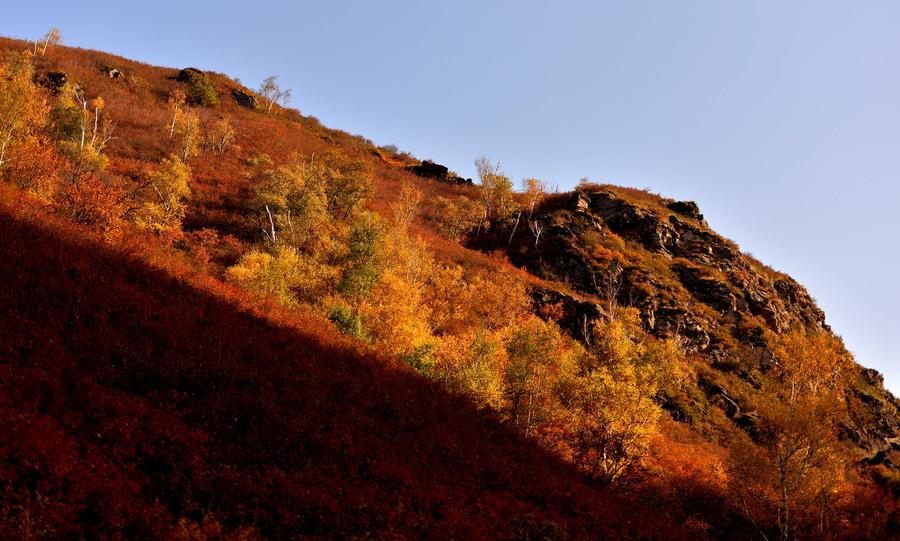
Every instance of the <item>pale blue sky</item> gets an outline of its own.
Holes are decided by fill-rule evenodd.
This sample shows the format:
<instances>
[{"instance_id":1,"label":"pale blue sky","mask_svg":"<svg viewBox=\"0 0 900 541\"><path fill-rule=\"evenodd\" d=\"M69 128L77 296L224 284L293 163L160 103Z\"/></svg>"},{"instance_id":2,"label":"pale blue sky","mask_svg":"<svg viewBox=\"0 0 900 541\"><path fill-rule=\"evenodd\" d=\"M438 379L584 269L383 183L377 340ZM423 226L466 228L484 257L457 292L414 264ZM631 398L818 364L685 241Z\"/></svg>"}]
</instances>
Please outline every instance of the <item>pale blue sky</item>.
<instances>
[{"instance_id":1,"label":"pale blue sky","mask_svg":"<svg viewBox=\"0 0 900 541\"><path fill-rule=\"evenodd\" d=\"M20 2L0 8L0 34L32 38L57 25L69 44L108 51L153 64L208 68L238 77L251 87L273 72L294 92L294 106L330 125L443 162L465 176L474 176L472 160L483 154L501 162L511 177L536 176L567 190L581 177L652 189L667 196L697 200L712 226L764 261L805 283L861 363L882 370L891 389L900 391L898 302L900 297L900 77L900 1L674 1L490 2L486 1L330 2L118 2Z\"/></svg>"}]
</instances>

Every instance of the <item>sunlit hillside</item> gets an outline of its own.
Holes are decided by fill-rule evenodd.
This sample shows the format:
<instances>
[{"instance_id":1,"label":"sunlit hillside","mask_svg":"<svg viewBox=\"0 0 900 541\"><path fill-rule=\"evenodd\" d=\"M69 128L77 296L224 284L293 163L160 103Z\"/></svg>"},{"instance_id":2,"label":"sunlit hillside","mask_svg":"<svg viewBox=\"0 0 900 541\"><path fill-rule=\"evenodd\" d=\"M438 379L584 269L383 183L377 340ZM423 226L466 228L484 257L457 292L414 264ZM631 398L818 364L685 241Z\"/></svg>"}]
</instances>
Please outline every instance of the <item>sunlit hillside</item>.
<instances>
[{"instance_id":1,"label":"sunlit hillside","mask_svg":"<svg viewBox=\"0 0 900 541\"><path fill-rule=\"evenodd\" d=\"M888 539L898 535L900 404L883 386L879 373L858 366L802 284L754 259L711 229L696 204L624 187L583 182L571 193L558 193L538 179L511 180L490 158L474 156L479 178L466 180L440 164L440 156L415 157L397 148L323 126L274 77L252 86L198 67L153 67L109 54L58 45L51 34L42 44L0 38L0 277L0 375L0 537L14 539L292 539L298 538L453 539Z\"/></svg>"}]
</instances>

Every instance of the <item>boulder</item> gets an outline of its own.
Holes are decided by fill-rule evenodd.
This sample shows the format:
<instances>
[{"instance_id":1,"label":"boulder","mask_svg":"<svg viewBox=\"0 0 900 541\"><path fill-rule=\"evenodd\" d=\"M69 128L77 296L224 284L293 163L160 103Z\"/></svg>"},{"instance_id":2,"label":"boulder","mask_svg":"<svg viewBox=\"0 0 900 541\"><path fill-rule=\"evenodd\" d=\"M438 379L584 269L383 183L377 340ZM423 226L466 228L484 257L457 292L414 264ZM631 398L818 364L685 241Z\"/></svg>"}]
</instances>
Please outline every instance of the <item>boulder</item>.
<instances>
[{"instance_id":1,"label":"boulder","mask_svg":"<svg viewBox=\"0 0 900 541\"><path fill-rule=\"evenodd\" d=\"M64 72L48 72L40 81L42 85L49 89L53 94L58 94L68 81L68 75Z\"/></svg>"},{"instance_id":2,"label":"boulder","mask_svg":"<svg viewBox=\"0 0 900 541\"><path fill-rule=\"evenodd\" d=\"M436 179L444 178L448 175L449 169L443 165L435 163L429 160L426 160L415 166L411 166L410 170L419 176L427 178L438 178Z\"/></svg>"},{"instance_id":3,"label":"boulder","mask_svg":"<svg viewBox=\"0 0 900 541\"><path fill-rule=\"evenodd\" d=\"M416 175L425 178L433 179L452 184L473 184L472 180L454 175L450 174L449 169L445 166L429 160L425 160L418 165L408 166L406 169Z\"/></svg>"},{"instance_id":4,"label":"boulder","mask_svg":"<svg viewBox=\"0 0 900 541\"><path fill-rule=\"evenodd\" d=\"M205 77L205 73L199 69L188 67L180 70L176 78L177 82L190 82L197 78L201 77Z\"/></svg>"},{"instance_id":5,"label":"boulder","mask_svg":"<svg viewBox=\"0 0 900 541\"><path fill-rule=\"evenodd\" d=\"M117 79L122 77L123 75L121 71L113 67L109 66L101 66L100 70L110 79Z\"/></svg>"},{"instance_id":6,"label":"boulder","mask_svg":"<svg viewBox=\"0 0 900 541\"><path fill-rule=\"evenodd\" d=\"M238 88L231 89L231 94L234 101L239 105L246 108L255 110L259 108L259 103L257 97L250 93Z\"/></svg>"},{"instance_id":7,"label":"boulder","mask_svg":"<svg viewBox=\"0 0 900 541\"><path fill-rule=\"evenodd\" d=\"M651 305L641 308L641 315L649 331L659 337L666 338L680 336L688 340L691 348L697 351L704 351L709 348L712 340L707 330L712 326L710 322L696 316L683 307L670 304L658 307ZM670 303L671 299L664 299L665 303Z\"/></svg>"},{"instance_id":8,"label":"boulder","mask_svg":"<svg viewBox=\"0 0 900 541\"><path fill-rule=\"evenodd\" d=\"M696 220L702 224L705 224L704 216L700 212L699 207L696 202L690 201L674 201L666 205L669 209L683 216Z\"/></svg>"}]
</instances>

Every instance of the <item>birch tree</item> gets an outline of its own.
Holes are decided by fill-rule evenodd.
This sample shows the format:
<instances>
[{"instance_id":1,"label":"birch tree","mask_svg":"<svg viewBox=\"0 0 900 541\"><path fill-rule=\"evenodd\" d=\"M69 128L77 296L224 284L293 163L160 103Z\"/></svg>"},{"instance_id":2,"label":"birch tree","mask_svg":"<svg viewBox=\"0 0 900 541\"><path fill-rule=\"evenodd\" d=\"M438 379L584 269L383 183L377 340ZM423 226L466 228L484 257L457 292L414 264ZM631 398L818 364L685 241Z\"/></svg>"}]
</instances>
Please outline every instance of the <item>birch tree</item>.
<instances>
[{"instance_id":1,"label":"birch tree","mask_svg":"<svg viewBox=\"0 0 900 541\"><path fill-rule=\"evenodd\" d=\"M266 114L271 113L273 106L277 104L283 107L290 101L291 95L291 89L281 89L277 82L278 75L273 75L266 78L261 85L258 92L263 99L266 105Z\"/></svg>"},{"instance_id":2,"label":"birch tree","mask_svg":"<svg viewBox=\"0 0 900 541\"><path fill-rule=\"evenodd\" d=\"M41 56L45 56L47 50L50 45L56 45L62 42L62 37L60 31L56 28L51 28L43 37L41 40L42 44L41 52Z\"/></svg>"},{"instance_id":3,"label":"birch tree","mask_svg":"<svg viewBox=\"0 0 900 541\"><path fill-rule=\"evenodd\" d=\"M772 374L774 382L771 395L762 400L758 407L759 421L755 427L753 438L746 436L740 437L730 450L729 468L733 482L733 491L739 506L764 538L774 531L782 541L790 541L798 538L802 532L815 532L817 538L828 538L831 513L829 502L847 467L841 457L837 433L846 413L843 373L849 368L849 359L838 339L823 332L796 331L778 338L774 349L778 360Z\"/></svg>"}]
</instances>

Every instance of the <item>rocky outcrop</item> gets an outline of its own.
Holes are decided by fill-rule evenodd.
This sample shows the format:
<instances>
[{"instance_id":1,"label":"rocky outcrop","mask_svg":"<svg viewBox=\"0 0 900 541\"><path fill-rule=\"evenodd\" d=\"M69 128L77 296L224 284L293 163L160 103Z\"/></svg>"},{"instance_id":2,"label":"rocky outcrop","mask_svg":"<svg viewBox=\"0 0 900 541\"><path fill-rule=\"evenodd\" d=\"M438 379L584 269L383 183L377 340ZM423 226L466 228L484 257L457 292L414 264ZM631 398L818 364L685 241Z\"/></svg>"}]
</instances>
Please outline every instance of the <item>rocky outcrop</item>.
<instances>
[{"instance_id":1,"label":"rocky outcrop","mask_svg":"<svg viewBox=\"0 0 900 541\"><path fill-rule=\"evenodd\" d=\"M533 300L539 314L555 319L560 326L572 336L584 339L586 334L590 332L591 324L598 319L607 317L606 313L598 303L582 300L568 294L559 291L547 289L539 289L532 292Z\"/></svg>"},{"instance_id":2,"label":"rocky outcrop","mask_svg":"<svg viewBox=\"0 0 900 541\"><path fill-rule=\"evenodd\" d=\"M254 95L241 89L235 88L231 90L232 99L239 105L246 108L254 110L259 109L259 103L257 97Z\"/></svg>"},{"instance_id":3,"label":"rocky outcrop","mask_svg":"<svg viewBox=\"0 0 900 541\"><path fill-rule=\"evenodd\" d=\"M857 409L856 416L864 415L844 427L845 435L859 447L868 451L870 464L881 463L893 468L900 465L885 463L885 455L893 450L900 451L900 419L897 414L900 410L900 401L883 386L883 377L876 369L860 368L859 377L861 385L857 385L853 390L856 402L862 407Z\"/></svg>"},{"instance_id":4,"label":"rocky outcrop","mask_svg":"<svg viewBox=\"0 0 900 541\"><path fill-rule=\"evenodd\" d=\"M545 288L533 293L538 312L547 307L563 328L582 341L593 320L606 317L605 302L613 294L618 304L638 309L645 331L660 338L679 337L722 375L697 382L703 398L693 403L662 397L661 403L676 419L685 420L711 406L719 408L732 423L752 436L758 433L760 418L754 411L746 411L737 396L725 388L725 383L758 389L778 359L771 344L772 337L798 327L829 331L824 314L804 287L789 277L764 266L709 228L695 202L660 199L650 194L634 194L624 190L583 188L536 216L545 226L539 245L524 241L507 249L511 260L550 282L566 282L570 288L565 293ZM882 376L873 370L860 369L859 380L851 389L860 417L843 427L845 439L853 442L871 462L891 466L890 449L900 450L900 404L883 386Z\"/></svg>"},{"instance_id":5,"label":"rocky outcrop","mask_svg":"<svg viewBox=\"0 0 900 541\"><path fill-rule=\"evenodd\" d=\"M720 279L710 276L701 268L680 263L677 263L671 266L686 289L696 298L721 313L728 313L736 311L739 307L738 294L728 283ZM739 306L744 307L743 302Z\"/></svg>"},{"instance_id":6,"label":"rocky outcrop","mask_svg":"<svg viewBox=\"0 0 900 541\"><path fill-rule=\"evenodd\" d=\"M417 165L408 166L407 170L420 177L433 179L451 184L473 184L472 180L467 178L463 178L449 172L448 167L428 160L426 160Z\"/></svg>"},{"instance_id":7,"label":"rocky outcrop","mask_svg":"<svg viewBox=\"0 0 900 541\"><path fill-rule=\"evenodd\" d=\"M626 202L607 191L600 191L587 194L587 207L589 212L599 215L605 222L611 230L623 236L641 243L650 251L658 253L668 253L675 240L675 231L670 225L658 219L652 211ZM583 208L584 204L576 201L577 206ZM580 192L578 197L585 197Z\"/></svg>"},{"instance_id":8,"label":"rocky outcrop","mask_svg":"<svg viewBox=\"0 0 900 541\"><path fill-rule=\"evenodd\" d=\"M683 288L696 300L731 320L738 314L745 318L760 317L772 331L783 332L795 324L825 328L825 316L803 287L788 277L767 271L741 252L733 243L709 230L696 204L692 202L670 202L655 209L635 203L608 190L598 190L592 192L578 191L573 196L566 207L580 216L576 221L592 220L596 229L604 227L627 241L634 242L674 273ZM682 313L676 322L662 320L661 330L688 324L690 319L684 316L698 311L686 309L675 291L660 287L662 276L644 277L640 280L644 287L628 282L622 290L631 293L631 299L644 307L644 319L650 329L658 330L653 306L678 307ZM556 238L555 242L579 246L584 242L575 234ZM595 293L583 280L581 271L572 282L586 292ZM579 267L567 261L566 266L572 268ZM698 344L707 341L695 332L700 340ZM548 240L555 232L548 231ZM666 214L663 209L677 214ZM676 302L666 302L667 297Z\"/></svg>"},{"instance_id":9,"label":"rocky outcrop","mask_svg":"<svg viewBox=\"0 0 900 541\"><path fill-rule=\"evenodd\" d=\"M671 210L677 213L694 220L704 225L706 225L704 217L700 212L699 207L696 202L690 201L674 201L667 204L666 207Z\"/></svg>"}]
</instances>

